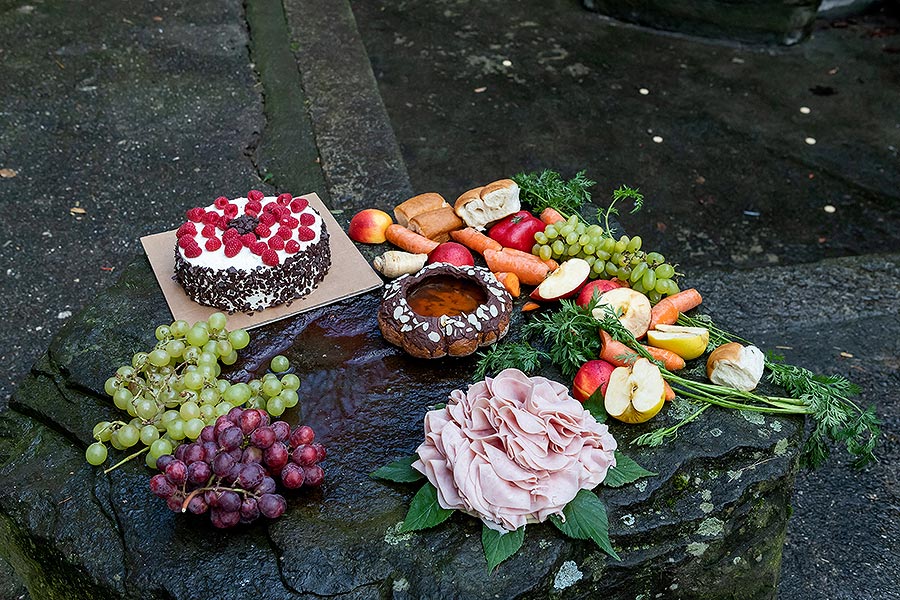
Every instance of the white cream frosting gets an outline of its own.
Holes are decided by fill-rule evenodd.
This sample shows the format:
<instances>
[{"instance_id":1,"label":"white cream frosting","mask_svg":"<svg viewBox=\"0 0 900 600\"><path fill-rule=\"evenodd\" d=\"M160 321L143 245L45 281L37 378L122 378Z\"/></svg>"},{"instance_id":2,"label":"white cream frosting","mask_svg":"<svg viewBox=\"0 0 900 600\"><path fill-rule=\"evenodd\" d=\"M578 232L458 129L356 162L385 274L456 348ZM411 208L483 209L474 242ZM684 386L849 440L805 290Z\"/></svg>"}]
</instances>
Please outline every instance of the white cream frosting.
<instances>
[{"instance_id":1,"label":"white cream frosting","mask_svg":"<svg viewBox=\"0 0 900 600\"><path fill-rule=\"evenodd\" d=\"M273 268L262 261L262 257L254 254L246 247L242 247L238 254L230 258L225 255L225 243L221 245L219 249L212 251L207 250L205 245L208 238L202 236L203 223L194 223L197 231L193 238L203 251L197 258L188 258L185 254L183 247L177 246L178 251L187 263L216 270L223 270L233 267L239 270L251 271L261 267L266 269ZM300 250L295 254L290 254L284 250L276 250L279 260L279 266L284 263L286 259L301 254L310 246L318 242L321 234L322 218L309 204L302 212L290 214L299 220L303 214L312 214L315 218L315 222L308 226L316 234L312 240L302 241L297 238L298 227L293 229L291 238L299 244ZM246 204L250 201L245 197L230 200L238 209L237 217L243 216ZM224 215L224 210L216 208L214 204L203 208L207 212L213 212L219 215ZM263 197L260 202L264 206L269 202L276 201L276 196ZM278 229L278 223L270 227L273 236ZM217 236L221 242L221 237L224 231L217 229Z\"/></svg>"}]
</instances>

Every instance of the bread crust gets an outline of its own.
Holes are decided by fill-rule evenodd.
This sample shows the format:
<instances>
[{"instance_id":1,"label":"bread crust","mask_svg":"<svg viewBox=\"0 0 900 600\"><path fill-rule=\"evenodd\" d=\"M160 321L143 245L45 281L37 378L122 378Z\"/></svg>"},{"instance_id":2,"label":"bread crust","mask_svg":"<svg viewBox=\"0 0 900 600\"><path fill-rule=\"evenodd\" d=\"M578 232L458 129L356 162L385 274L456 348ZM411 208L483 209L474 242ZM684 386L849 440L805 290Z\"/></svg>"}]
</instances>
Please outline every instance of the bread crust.
<instances>
[{"instance_id":1,"label":"bread crust","mask_svg":"<svg viewBox=\"0 0 900 600\"><path fill-rule=\"evenodd\" d=\"M449 241L449 232L455 230L460 229L464 227L464 222L454 211L453 207L447 206L419 214L409 220L408 229L434 241L441 242Z\"/></svg>"},{"instance_id":2,"label":"bread crust","mask_svg":"<svg viewBox=\"0 0 900 600\"><path fill-rule=\"evenodd\" d=\"M509 179L503 179L488 184L482 187L480 194L481 199L484 199L486 195L490 194L490 193L516 185L514 181Z\"/></svg>"},{"instance_id":3,"label":"bread crust","mask_svg":"<svg viewBox=\"0 0 900 600\"><path fill-rule=\"evenodd\" d=\"M480 186L469 190L460 195L454 204L454 210L458 216L463 217L460 213L462 207L470 202L481 199L480 193L484 188L484 186Z\"/></svg>"},{"instance_id":4,"label":"bread crust","mask_svg":"<svg viewBox=\"0 0 900 600\"><path fill-rule=\"evenodd\" d=\"M409 222L418 215L430 211L449 206L445 199L439 193L424 193L419 195L412 197L395 207L394 214L397 223L405 227L408 227Z\"/></svg>"}]
</instances>

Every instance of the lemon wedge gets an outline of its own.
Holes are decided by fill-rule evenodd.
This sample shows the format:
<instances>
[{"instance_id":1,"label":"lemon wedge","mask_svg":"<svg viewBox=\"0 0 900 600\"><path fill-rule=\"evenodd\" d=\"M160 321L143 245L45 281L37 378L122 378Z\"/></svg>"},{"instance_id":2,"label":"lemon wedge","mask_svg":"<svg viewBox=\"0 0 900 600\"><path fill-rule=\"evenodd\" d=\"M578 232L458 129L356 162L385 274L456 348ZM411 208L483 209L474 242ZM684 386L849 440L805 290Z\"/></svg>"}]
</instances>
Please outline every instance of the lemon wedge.
<instances>
[{"instance_id":1,"label":"lemon wedge","mask_svg":"<svg viewBox=\"0 0 900 600\"><path fill-rule=\"evenodd\" d=\"M658 324L655 329L647 332L647 338L649 345L671 351L686 360L690 360L699 357L705 352L709 342L709 330L701 327L690 327Z\"/></svg>"}]
</instances>

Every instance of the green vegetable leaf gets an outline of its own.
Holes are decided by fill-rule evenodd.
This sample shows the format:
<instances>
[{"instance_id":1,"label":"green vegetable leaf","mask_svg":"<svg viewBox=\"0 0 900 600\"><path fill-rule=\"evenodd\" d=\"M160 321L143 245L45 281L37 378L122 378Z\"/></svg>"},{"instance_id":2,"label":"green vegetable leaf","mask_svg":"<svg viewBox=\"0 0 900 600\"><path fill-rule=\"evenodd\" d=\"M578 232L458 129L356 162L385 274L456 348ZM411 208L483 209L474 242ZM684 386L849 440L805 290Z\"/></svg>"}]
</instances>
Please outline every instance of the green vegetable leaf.
<instances>
[{"instance_id":1,"label":"green vegetable leaf","mask_svg":"<svg viewBox=\"0 0 900 600\"><path fill-rule=\"evenodd\" d=\"M511 177L521 188L521 200L537 215L546 208L553 208L567 218L572 215L578 214L581 208L591 200L591 193L587 190L596 183L587 178L584 171L579 171L571 180L565 181L558 172L550 170L544 170L539 173L520 173Z\"/></svg>"},{"instance_id":2,"label":"green vegetable leaf","mask_svg":"<svg viewBox=\"0 0 900 600\"><path fill-rule=\"evenodd\" d=\"M615 451L616 462L616 466L609 470L602 484L612 487L620 487L644 477L655 476L659 474L645 469L632 459L623 453Z\"/></svg>"},{"instance_id":3,"label":"green vegetable leaf","mask_svg":"<svg viewBox=\"0 0 900 600\"><path fill-rule=\"evenodd\" d=\"M542 359L549 358L547 354L534 348L527 342L508 342L500 344L495 344L485 351L479 352L479 359L474 376L475 381L483 380L487 375L494 375L507 368L517 368L527 374L531 374L540 368Z\"/></svg>"},{"instance_id":4,"label":"green vegetable leaf","mask_svg":"<svg viewBox=\"0 0 900 600\"><path fill-rule=\"evenodd\" d=\"M428 481L412 499L409 510L403 523L400 528L400 533L426 529L437 525L449 518L454 511L440 507L437 500L437 489Z\"/></svg>"},{"instance_id":5,"label":"green vegetable leaf","mask_svg":"<svg viewBox=\"0 0 900 600\"><path fill-rule=\"evenodd\" d=\"M525 525L514 531L503 533L494 530L486 526L483 526L482 535L482 542L485 558L488 564L488 568L489 572L493 571L495 567L516 553L522 546L524 539Z\"/></svg>"},{"instance_id":6,"label":"green vegetable leaf","mask_svg":"<svg viewBox=\"0 0 900 600\"><path fill-rule=\"evenodd\" d=\"M383 466L370 474L370 477L396 482L405 483L417 481L425 476L410 465L418 459L417 453L410 456L405 457L387 465Z\"/></svg>"},{"instance_id":7,"label":"green vegetable leaf","mask_svg":"<svg viewBox=\"0 0 900 600\"><path fill-rule=\"evenodd\" d=\"M554 515L550 517L551 522L564 534L575 539L591 539L605 552L617 560L621 560L611 545L608 533L608 519L605 506L592 491L581 489L574 499L567 504L563 511L563 518Z\"/></svg>"},{"instance_id":8,"label":"green vegetable leaf","mask_svg":"<svg viewBox=\"0 0 900 600\"><path fill-rule=\"evenodd\" d=\"M605 409L604 403L604 399L600 386L595 391L584 403L584 408L589 411L598 423L604 423L606 420L608 415Z\"/></svg>"}]
</instances>

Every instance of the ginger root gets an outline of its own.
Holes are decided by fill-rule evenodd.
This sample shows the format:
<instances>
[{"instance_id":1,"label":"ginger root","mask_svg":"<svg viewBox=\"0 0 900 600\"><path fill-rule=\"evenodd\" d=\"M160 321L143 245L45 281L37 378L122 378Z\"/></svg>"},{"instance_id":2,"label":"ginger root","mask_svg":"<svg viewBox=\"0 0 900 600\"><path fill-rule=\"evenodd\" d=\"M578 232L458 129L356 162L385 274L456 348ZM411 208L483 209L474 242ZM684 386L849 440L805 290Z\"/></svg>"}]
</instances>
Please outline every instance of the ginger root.
<instances>
[{"instance_id":1,"label":"ginger root","mask_svg":"<svg viewBox=\"0 0 900 600\"><path fill-rule=\"evenodd\" d=\"M387 251L381 255L373 258L373 267L380 273L388 278L395 278L407 274L412 274L417 272L423 268L428 258L428 254L416 254L400 251Z\"/></svg>"}]
</instances>

